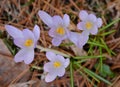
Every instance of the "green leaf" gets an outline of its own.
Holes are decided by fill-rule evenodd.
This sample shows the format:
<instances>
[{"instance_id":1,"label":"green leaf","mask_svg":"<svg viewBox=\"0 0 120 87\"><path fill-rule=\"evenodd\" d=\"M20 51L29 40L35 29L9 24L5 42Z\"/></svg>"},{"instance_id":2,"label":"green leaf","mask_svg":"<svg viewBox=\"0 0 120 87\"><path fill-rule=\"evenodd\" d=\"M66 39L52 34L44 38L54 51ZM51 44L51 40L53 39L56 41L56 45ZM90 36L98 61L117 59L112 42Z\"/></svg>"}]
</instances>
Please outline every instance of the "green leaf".
<instances>
[{"instance_id":1,"label":"green leaf","mask_svg":"<svg viewBox=\"0 0 120 87\"><path fill-rule=\"evenodd\" d=\"M109 66L105 64L103 64L101 68L103 69L101 70L100 68L99 73L99 74L104 77L110 76L109 77L113 78L115 75L111 70ZM99 64L97 64L99 63L95 64L95 68L97 68Z\"/></svg>"},{"instance_id":2,"label":"green leaf","mask_svg":"<svg viewBox=\"0 0 120 87\"><path fill-rule=\"evenodd\" d=\"M111 78L115 76L115 74L111 71L109 66L105 64L103 64L102 71L100 71L100 73L103 77L110 76Z\"/></svg>"},{"instance_id":3,"label":"green leaf","mask_svg":"<svg viewBox=\"0 0 120 87\"><path fill-rule=\"evenodd\" d=\"M120 17L119 19L117 19L110 23L100 29L99 28L99 32L100 32L108 28L117 22L120 21Z\"/></svg>"}]
</instances>

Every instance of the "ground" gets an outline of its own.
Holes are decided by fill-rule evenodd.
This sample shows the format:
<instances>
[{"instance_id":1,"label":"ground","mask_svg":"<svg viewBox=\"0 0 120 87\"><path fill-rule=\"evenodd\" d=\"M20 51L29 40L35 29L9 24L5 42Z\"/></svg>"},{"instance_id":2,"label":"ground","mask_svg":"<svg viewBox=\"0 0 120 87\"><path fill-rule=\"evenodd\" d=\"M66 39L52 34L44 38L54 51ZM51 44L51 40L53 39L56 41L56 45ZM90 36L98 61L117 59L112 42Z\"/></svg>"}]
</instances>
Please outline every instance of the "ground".
<instances>
[{"instance_id":1,"label":"ground","mask_svg":"<svg viewBox=\"0 0 120 87\"><path fill-rule=\"evenodd\" d=\"M0 56L0 87L95 87L119 87L120 83L120 21L119 23L120 17L120 1L118 0L0 0ZM40 38L37 44L45 48L48 48L56 50L63 53L67 55L71 55L71 62L70 66L66 69L66 74L62 77L57 79L50 83L46 83L41 77L43 76L43 69L40 68L43 67L44 63L48 61L46 57L45 52L41 52L41 50L37 48L35 50L35 57L34 61L30 64L29 65L24 63L24 62L19 63L15 63L14 59L13 59L15 54L19 51L18 47L14 45L13 40L13 38L6 32L5 25L9 24L18 28L21 30L28 28L32 30L35 24L39 25L41 32ZM81 49L77 48L75 45L71 44L68 40L64 40L61 45L57 47L52 45L51 40L53 39L48 35L49 27L45 25L38 15L38 10L43 10L47 12L52 16L56 15L60 15L61 17L65 14L68 14L70 16L71 22L70 20L69 30L74 32L78 32L80 33L81 31L77 29L76 25L80 20L78 16L78 15L81 10L85 10L89 13L93 13L94 14L98 17L102 18L103 22L103 24L99 31L97 35L90 35L89 39L85 46Z\"/></svg>"}]
</instances>

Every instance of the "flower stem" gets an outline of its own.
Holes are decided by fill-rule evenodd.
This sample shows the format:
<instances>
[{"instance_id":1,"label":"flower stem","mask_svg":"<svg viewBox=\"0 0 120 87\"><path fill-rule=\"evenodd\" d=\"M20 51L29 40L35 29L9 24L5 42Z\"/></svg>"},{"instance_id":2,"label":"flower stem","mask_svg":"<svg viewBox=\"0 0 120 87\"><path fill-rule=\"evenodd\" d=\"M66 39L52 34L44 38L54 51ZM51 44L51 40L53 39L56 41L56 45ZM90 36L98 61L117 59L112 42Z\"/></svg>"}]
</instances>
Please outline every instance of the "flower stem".
<instances>
[{"instance_id":1,"label":"flower stem","mask_svg":"<svg viewBox=\"0 0 120 87\"><path fill-rule=\"evenodd\" d=\"M71 56L61 52L53 49L47 48L45 48L39 45L38 45L35 47L41 50L41 52L45 52L50 51L63 56L68 58L72 57Z\"/></svg>"}]
</instances>

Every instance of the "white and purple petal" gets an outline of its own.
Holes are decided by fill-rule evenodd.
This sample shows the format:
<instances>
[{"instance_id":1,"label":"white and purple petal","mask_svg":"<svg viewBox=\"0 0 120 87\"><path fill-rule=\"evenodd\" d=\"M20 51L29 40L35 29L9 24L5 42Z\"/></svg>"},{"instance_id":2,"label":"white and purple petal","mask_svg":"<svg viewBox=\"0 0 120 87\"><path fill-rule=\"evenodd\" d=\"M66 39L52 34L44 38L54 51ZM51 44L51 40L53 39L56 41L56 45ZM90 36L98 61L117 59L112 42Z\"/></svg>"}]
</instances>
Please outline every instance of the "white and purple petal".
<instances>
[{"instance_id":1,"label":"white and purple petal","mask_svg":"<svg viewBox=\"0 0 120 87\"><path fill-rule=\"evenodd\" d=\"M46 56L48 60L53 61L55 60L56 56L56 54L52 52L48 51L50 52L46 52Z\"/></svg>"},{"instance_id":2,"label":"white and purple petal","mask_svg":"<svg viewBox=\"0 0 120 87\"><path fill-rule=\"evenodd\" d=\"M52 69L53 71L53 64L50 62L46 63L45 63L43 68L45 72L51 72Z\"/></svg>"},{"instance_id":3,"label":"white and purple petal","mask_svg":"<svg viewBox=\"0 0 120 87\"><path fill-rule=\"evenodd\" d=\"M80 10L79 17L82 21L85 21L87 19L88 15L88 14L85 10L82 10L81 12Z\"/></svg>"},{"instance_id":4,"label":"white and purple petal","mask_svg":"<svg viewBox=\"0 0 120 87\"><path fill-rule=\"evenodd\" d=\"M35 25L33 31L36 41L39 39L40 35L40 29L38 25Z\"/></svg>"},{"instance_id":5,"label":"white and purple petal","mask_svg":"<svg viewBox=\"0 0 120 87\"><path fill-rule=\"evenodd\" d=\"M95 15L93 14L89 14L87 20L89 20L94 23L95 23L97 19Z\"/></svg>"},{"instance_id":6,"label":"white and purple petal","mask_svg":"<svg viewBox=\"0 0 120 87\"><path fill-rule=\"evenodd\" d=\"M84 30L84 26L83 28L84 24L84 22L80 22L77 24L77 28L80 30Z\"/></svg>"},{"instance_id":7,"label":"white and purple petal","mask_svg":"<svg viewBox=\"0 0 120 87\"><path fill-rule=\"evenodd\" d=\"M64 66L65 68L69 66L68 65L70 64L70 59L68 57L66 60L65 58Z\"/></svg>"},{"instance_id":8,"label":"white and purple petal","mask_svg":"<svg viewBox=\"0 0 120 87\"><path fill-rule=\"evenodd\" d=\"M102 26L102 22L103 23L101 18L97 18L97 24L98 28Z\"/></svg>"},{"instance_id":9,"label":"white and purple petal","mask_svg":"<svg viewBox=\"0 0 120 87\"><path fill-rule=\"evenodd\" d=\"M70 20L69 15L65 14L63 17L64 26L67 27L69 26L70 22Z\"/></svg>"},{"instance_id":10,"label":"white and purple petal","mask_svg":"<svg viewBox=\"0 0 120 87\"><path fill-rule=\"evenodd\" d=\"M34 61L34 49L27 49L25 53L24 54L24 60L25 64L29 64L32 63L33 59Z\"/></svg>"},{"instance_id":11,"label":"white and purple petal","mask_svg":"<svg viewBox=\"0 0 120 87\"><path fill-rule=\"evenodd\" d=\"M53 16L53 20L54 26L55 27L57 28L62 26L63 24L63 20L60 16L56 15L57 16Z\"/></svg>"},{"instance_id":12,"label":"white and purple petal","mask_svg":"<svg viewBox=\"0 0 120 87\"><path fill-rule=\"evenodd\" d=\"M55 46L59 46L61 44L62 40L59 38L53 38L52 40L52 44Z\"/></svg>"},{"instance_id":13,"label":"white and purple petal","mask_svg":"<svg viewBox=\"0 0 120 87\"><path fill-rule=\"evenodd\" d=\"M10 35L11 36L15 39L16 38L22 38L23 36L23 35L22 31L15 27L11 25L5 25L5 27L7 31Z\"/></svg>"},{"instance_id":14,"label":"white and purple petal","mask_svg":"<svg viewBox=\"0 0 120 87\"><path fill-rule=\"evenodd\" d=\"M41 9L38 13L39 16L44 23L50 27L54 26L53 25L53 21L52 18L49 14L44 11L41 11Z\"/></svg>"},{"instance_id":15,"label":"white and purple petal","mask_svg":"<svg viewBox=\"0 0 120 87\"><path fill-rule=\"evenodd\" d=\"M94 26L90 31L91 34L96 35L98 31L98 29L96 25L94 25Z\"/></svg>"},{"instance_id":16,"label":"white and purple petal","mask_svg":"<svg viewBox=\"0 0 120 87\"><path fill-rule=\"evenodd\" d=\"M25 39L23 38L17 38L15 39L14 40L14 44L19 47L22 48L26 47L24 45Z\"/></svg>"},{"instance_id":17,"label":"white and purple petal","mask_svg":"<svg viewBox=\"0 0 120 87\"><path fill-rule=\"evenodd\" d=\"M54 80L56 80L54 79L58 76L56 74L52 73L48 73L45 78L46 83L47 82L50 82Z\"/></svg>"},{"instance_id":18,"label":"white and purple petal","mask_svg":"<svg viewBox=\"0 0 120 87\"><path fill-rule=\"evenodd\" d=\"M65 68L64 67L60 67L57 71L57 75L60 77L62 77L65 73Z\"/></svg>"}]
</instances>

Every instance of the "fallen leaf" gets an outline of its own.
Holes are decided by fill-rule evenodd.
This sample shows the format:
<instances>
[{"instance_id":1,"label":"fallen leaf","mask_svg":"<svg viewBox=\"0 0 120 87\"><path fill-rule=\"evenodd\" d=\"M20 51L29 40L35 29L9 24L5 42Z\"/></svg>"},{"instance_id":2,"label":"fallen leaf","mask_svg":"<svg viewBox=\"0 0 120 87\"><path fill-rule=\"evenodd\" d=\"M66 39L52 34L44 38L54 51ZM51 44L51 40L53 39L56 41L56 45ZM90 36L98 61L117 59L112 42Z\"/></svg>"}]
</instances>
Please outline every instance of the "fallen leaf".
<instances>
[{"instance_id":1,"label":"fallen leaf","mask_svg":"<svg viewBox=\"0 0 120 87\"><path fill-rule=\"evenodd\" d=\"M11 54L9 50L7 48L2 39L0 39L0 54L9 55L10 57Z\"/></svg>"},{"instance_id":2,"label":"fallen leaf","mask_svg":"<svg viewBox=\"0 0 120 87\"><path fill-rule=\"evenodd\" d=\"M11 83L20 82L25 82L29 80L30 78L30 76L31 74L29 70L29 66L23 63L24 62L20 63L16 63L14 62L13 57L5 45L1 39L0 42L0 87L2 86L3 87L9 87L7 86Z\"/></svg>"}]
</instances>

